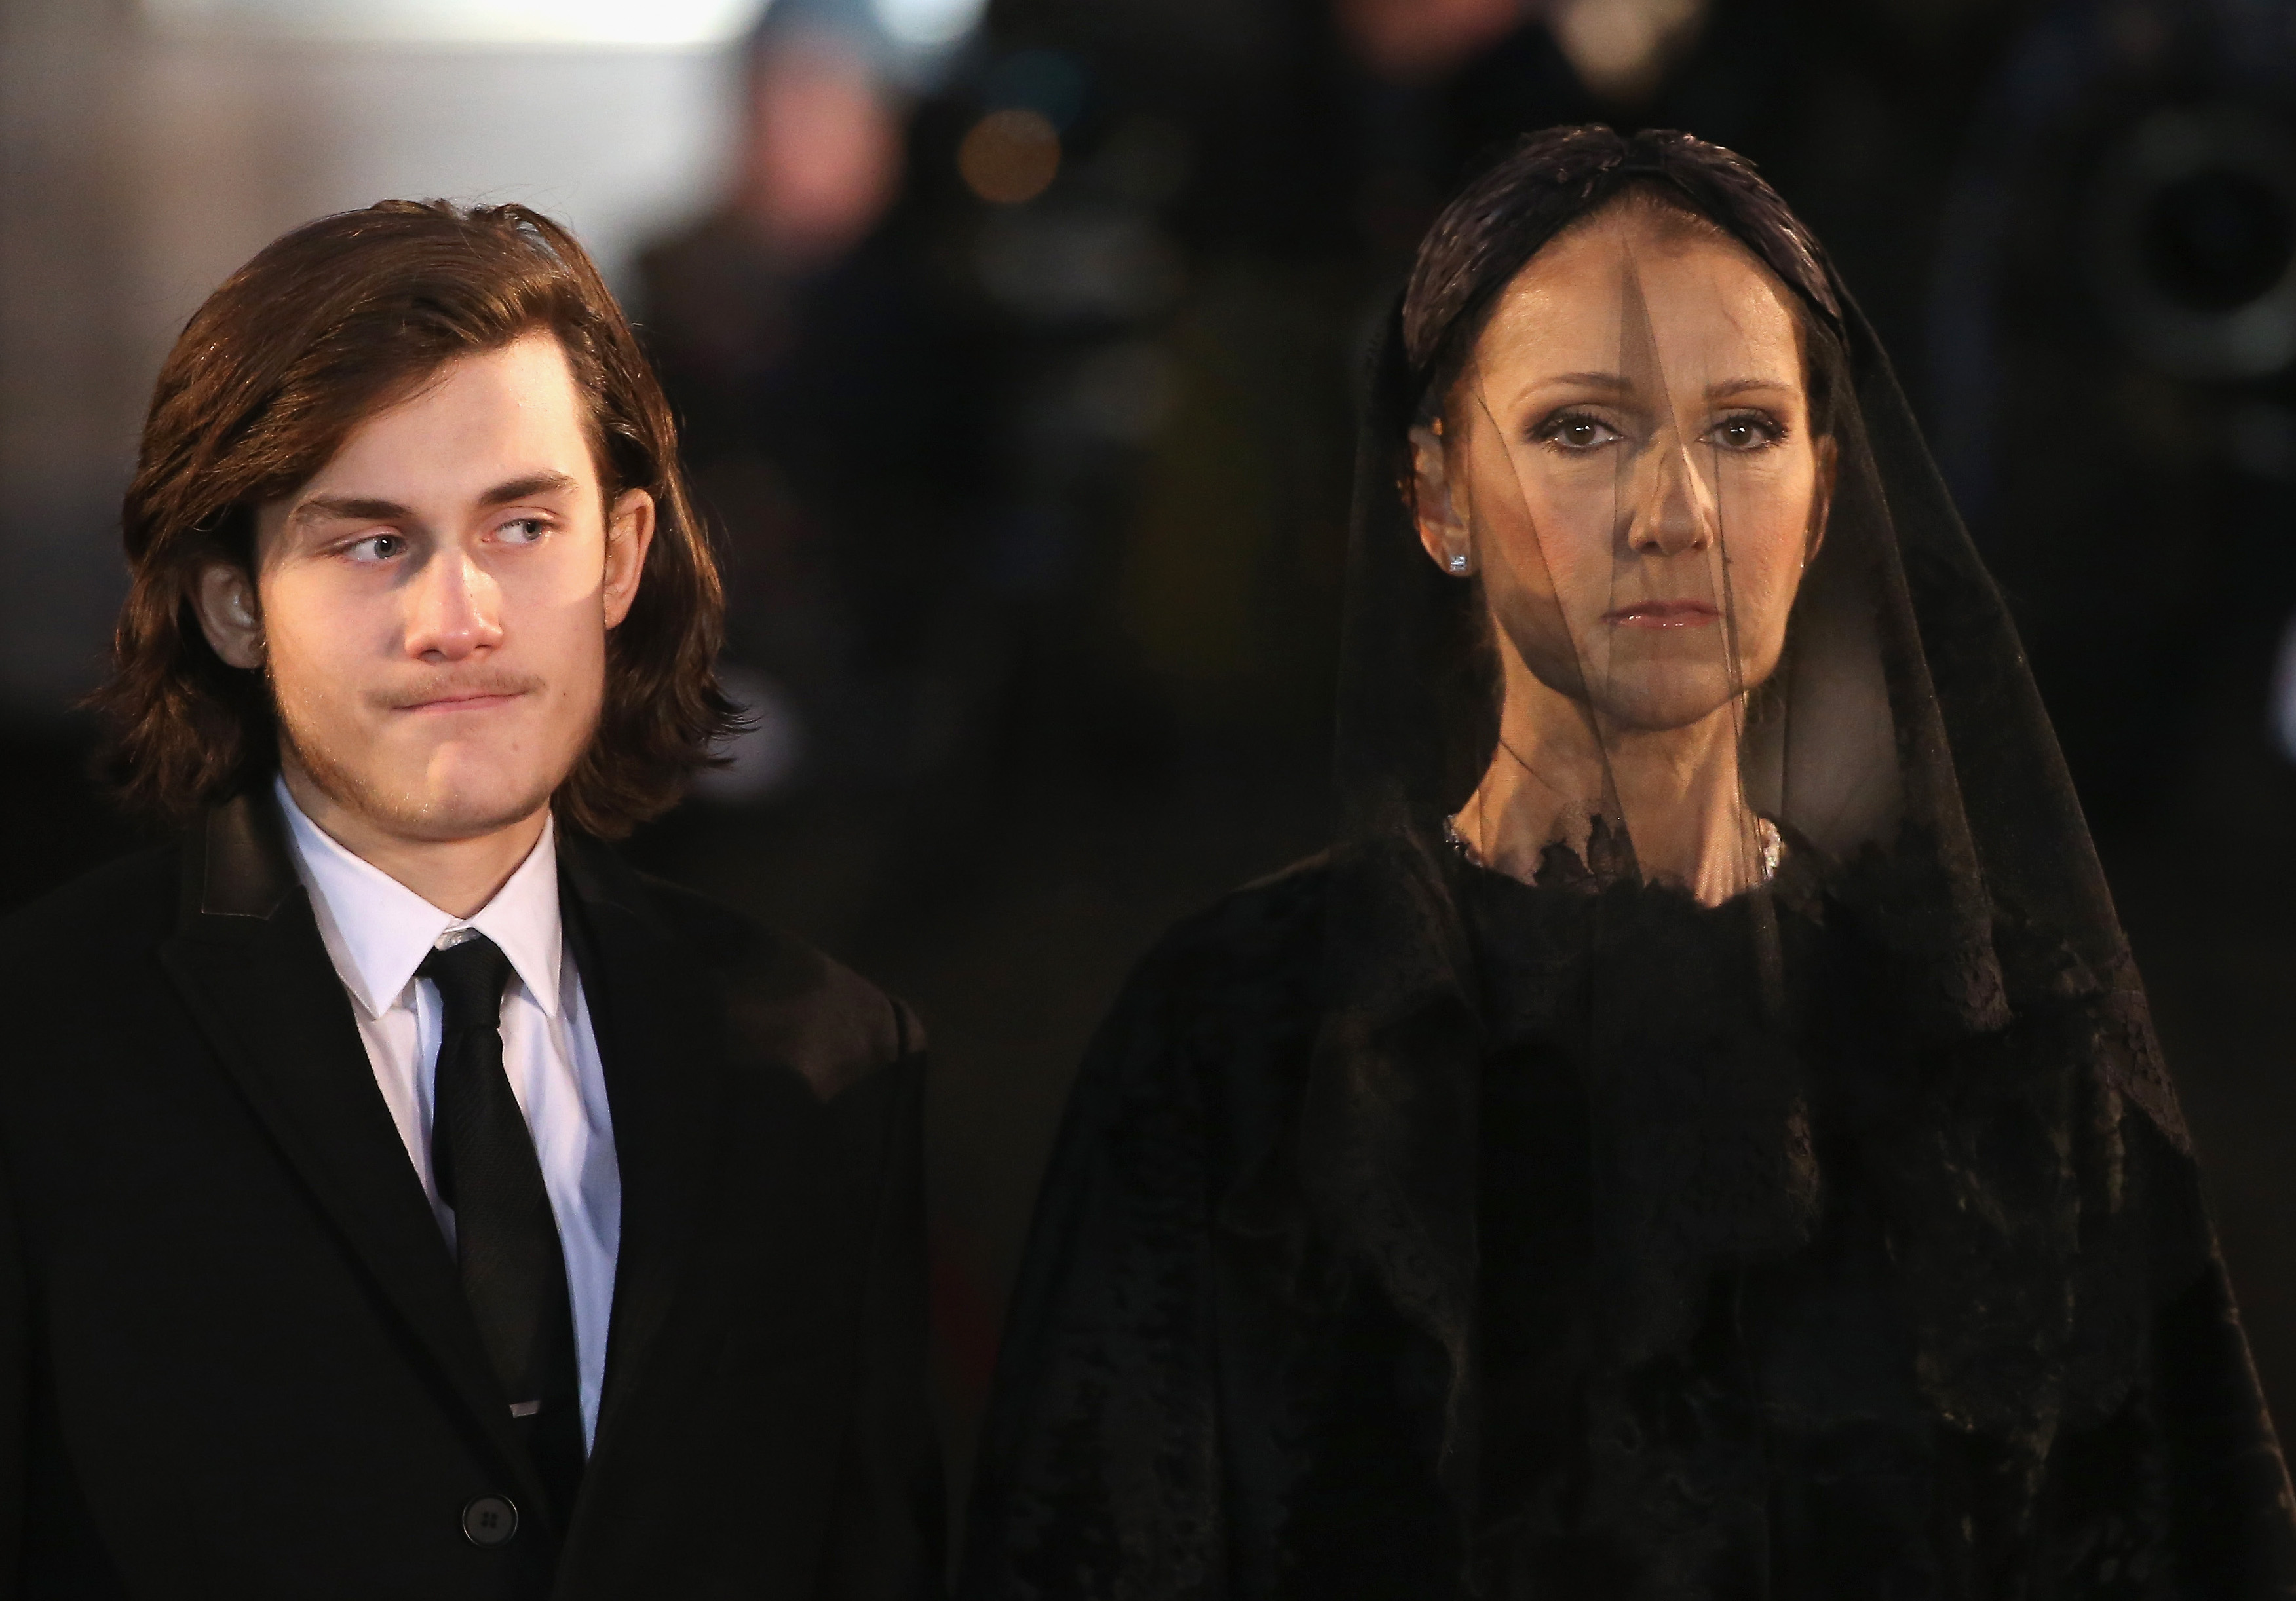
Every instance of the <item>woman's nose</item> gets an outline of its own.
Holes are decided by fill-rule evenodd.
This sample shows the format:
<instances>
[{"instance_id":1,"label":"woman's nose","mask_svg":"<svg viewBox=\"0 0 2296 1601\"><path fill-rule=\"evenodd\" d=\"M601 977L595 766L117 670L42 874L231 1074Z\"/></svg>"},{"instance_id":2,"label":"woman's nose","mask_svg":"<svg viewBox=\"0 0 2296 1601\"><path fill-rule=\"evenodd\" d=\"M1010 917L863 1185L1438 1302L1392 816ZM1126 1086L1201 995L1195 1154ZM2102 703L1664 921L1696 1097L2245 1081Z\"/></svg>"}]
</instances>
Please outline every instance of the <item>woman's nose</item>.
<instances>
[{"instance_id":1,"label":"woman's nose","mask_svg":"<svg viewBox=\"0 0 2296 1601\"><path fill-rule=\"evenodd\" d=\"M499 592L491 576L459 545L448 545L433 552L413 576L406 592L406 649L409 655L434 661L455 661L501 643Z\"/></svg>"},{"instance_id":2,"label":"woman's nose","mask_svg":"<svg viewBox=\"0 0 2296 1601\"><path fill-rule=\"evenodd\" d=\"M1714 538L1716 521L1713 500L1703 475L1698 470L1692 448L1668 437L1654 443L1646 458L1646 474L1627 530L1628 548L1638 554L1669 555L1705 550Z\"/></svg>"}]
</instances>

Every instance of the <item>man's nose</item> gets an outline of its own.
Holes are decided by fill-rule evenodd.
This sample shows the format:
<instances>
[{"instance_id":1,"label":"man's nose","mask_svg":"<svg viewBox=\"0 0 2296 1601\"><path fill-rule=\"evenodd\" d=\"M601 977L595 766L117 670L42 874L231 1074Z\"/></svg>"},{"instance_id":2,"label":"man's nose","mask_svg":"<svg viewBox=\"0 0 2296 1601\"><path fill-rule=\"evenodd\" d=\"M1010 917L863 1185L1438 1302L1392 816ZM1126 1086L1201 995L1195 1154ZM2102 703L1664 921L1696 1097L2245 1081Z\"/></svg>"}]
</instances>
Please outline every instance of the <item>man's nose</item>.
<instances>
[{"instance_id":1,"label":"man's nose","mask_svg":"<svg viewBox=\"0 0 2296 1601\"><path fill-rule=\"evenodd\" d=\"M431 661L455 661L500 643L499 592L493 579L465 549L452 543L437 547L411 578L406 593L406 653Z\"/></svg>"}]
</instances>

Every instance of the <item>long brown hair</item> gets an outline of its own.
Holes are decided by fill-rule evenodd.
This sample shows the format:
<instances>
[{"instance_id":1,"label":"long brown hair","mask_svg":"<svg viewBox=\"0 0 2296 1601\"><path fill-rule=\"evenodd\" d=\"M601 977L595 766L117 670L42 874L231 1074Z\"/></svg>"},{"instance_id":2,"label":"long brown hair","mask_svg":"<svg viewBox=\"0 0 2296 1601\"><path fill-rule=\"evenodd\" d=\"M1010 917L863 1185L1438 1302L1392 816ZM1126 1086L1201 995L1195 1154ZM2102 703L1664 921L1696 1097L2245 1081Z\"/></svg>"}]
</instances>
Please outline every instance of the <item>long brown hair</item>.
<instances>
[{"instance_id":1,"label":"long brown hair","mask_svg":"<svg viewBox=\"0 0 2296 1601\"><path fill-rule=\"evenodd\" d=\"M655 534L632 609L610 636L599 726L554 803L569 825L610 838L670 806L738 715L715 679L724 602L716 561L679 470L673 414L630 326L586 253L563 226L524 207L394 200L310 222L266 247L211 295L189 321L160 372L122 520L133 581L115 633L112 676L92 699L111 723L108 772L129 805L176 820L268 778L279 758L271 691L259 673L228 666L208 644L193 607L201 573L221 560L254 571L254 511L312 478L360 422L421 385L452 358L501 348L530 331L549 330L562 343L584 399L606 500L641 488L656 502Z\"/></svg>"}]
</instances>

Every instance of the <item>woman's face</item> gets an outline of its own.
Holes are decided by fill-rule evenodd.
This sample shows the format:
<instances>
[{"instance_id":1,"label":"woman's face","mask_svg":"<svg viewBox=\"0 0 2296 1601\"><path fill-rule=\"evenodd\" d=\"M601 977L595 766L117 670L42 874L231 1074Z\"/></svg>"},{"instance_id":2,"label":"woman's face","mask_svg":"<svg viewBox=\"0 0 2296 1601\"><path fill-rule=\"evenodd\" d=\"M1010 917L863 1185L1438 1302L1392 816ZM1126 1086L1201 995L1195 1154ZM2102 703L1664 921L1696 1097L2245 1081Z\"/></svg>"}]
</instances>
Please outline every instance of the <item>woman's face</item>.
<instances>
[{"instance_id":1,"label":"woman's face","mask_svg":"<svg viewBox=\"0 0 2296 1601\"><path fill-rule=\"evenodd\" d=\"M1556 241L1524 267L1501 298L1447 407L1443 429L1414 431L1421 539L1440 567L1480 573L1496 629L1533 675L1620 729L1679 729L1707 717L1775 671L1799 579L1822 534L1833 446L1812 437L1800 340L1785 290L1743 249L1639 207L1626 207Z\"/></svg>"}]
</instances>

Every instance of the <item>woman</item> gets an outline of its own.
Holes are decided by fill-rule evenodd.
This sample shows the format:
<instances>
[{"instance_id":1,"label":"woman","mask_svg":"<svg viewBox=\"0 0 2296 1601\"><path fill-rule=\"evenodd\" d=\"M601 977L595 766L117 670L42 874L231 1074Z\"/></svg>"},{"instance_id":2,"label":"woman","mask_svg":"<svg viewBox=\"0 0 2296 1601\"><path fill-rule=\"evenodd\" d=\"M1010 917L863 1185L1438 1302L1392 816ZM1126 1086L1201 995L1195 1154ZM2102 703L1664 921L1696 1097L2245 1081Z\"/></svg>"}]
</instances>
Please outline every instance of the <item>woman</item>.
<instances>
[{"instance_id":1,"label":"woman","mask_svg":"<svg viewBox=\"0 0 2296 1601\"><path fill-rule=\"evenodd\" d=\"M1045 1186L983 1447L964 1585L970 1597L2256 1597L2296 1594L2296 1521L2136 977L2014 634L1932 470L1882 353L1804 230L1742 160L1686 136L1576 128L1534 136L1466 190L1431 233L1375 370L1358 486L1339 756L1343 835L1333 849L1183 924L1144 965L1091 1050Z\"/></svg>"}]
</instances>

